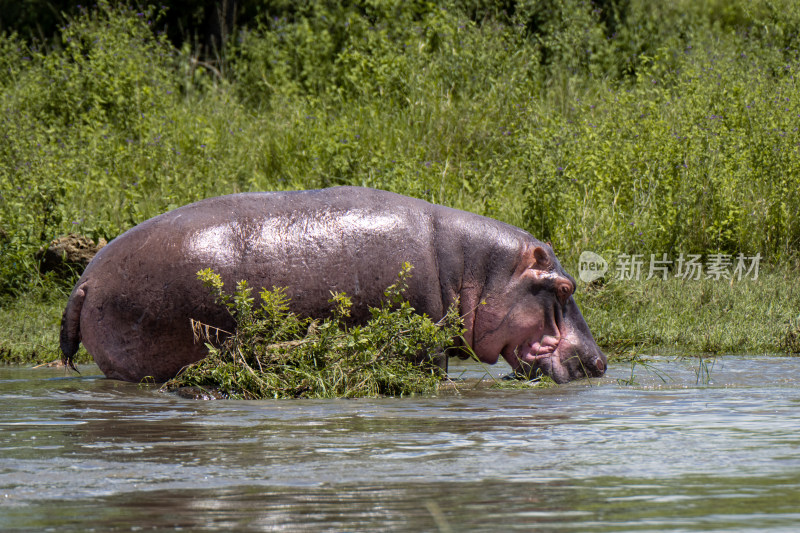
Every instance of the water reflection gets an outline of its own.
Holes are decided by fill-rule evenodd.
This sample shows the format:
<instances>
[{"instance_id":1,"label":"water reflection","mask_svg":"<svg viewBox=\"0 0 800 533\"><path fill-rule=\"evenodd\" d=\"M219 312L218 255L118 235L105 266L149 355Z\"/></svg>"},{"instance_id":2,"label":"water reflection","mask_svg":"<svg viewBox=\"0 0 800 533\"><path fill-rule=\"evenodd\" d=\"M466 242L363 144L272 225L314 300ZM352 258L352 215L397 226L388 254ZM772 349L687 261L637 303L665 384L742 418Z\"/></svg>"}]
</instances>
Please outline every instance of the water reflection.
<instances>
[{"instance_id":1,"label":"water reflection","mask_svg":"<svg viewBox=\"0 0 800 533\"><path fill-rule=\"evenodd\" d=\"M65 377L61 370L0 369L0 507L0 530L39 530L54 528L60 531L153 529L310 530L496 530L500 523L504 529L585 531L652 530L792 531L800 519L800 419L799 358L725 358L716 362L709 381L697 383L697 360L656 359L650 366L612 365L606 378L547 389L500 391L462 386L460 393L431 398L325 401L204 402L158 393L152 388L101 379L87 366L82 377ZM465 367L467 378L482 375L481 367Z\"/></svg>"}]
</instances>

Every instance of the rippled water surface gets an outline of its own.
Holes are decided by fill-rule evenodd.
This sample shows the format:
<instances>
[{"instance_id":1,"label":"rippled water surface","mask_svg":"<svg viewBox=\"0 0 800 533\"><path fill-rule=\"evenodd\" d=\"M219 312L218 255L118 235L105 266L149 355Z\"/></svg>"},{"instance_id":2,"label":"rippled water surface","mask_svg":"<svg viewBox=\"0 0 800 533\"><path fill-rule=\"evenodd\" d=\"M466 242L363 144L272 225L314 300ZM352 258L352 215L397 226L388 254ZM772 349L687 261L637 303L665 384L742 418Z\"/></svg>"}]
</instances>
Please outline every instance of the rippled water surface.
<instances>
[{"instance_id":1,"label":"rippled water surface","mask_svg":"<svg viewBox=\"0 0 800 533\"><path fill-rule=\"evenodd\" d=\"M698 360L657 358L649 365L612 364L606 378L544 389L495 390L463 384L459 393L427 398L324 401L204 401L184 399L146 387L103 379L94 367L83 367L83 376L65 376L63 369L0 368L0 530L5 531L381 531L800 531L800 358L747 358L727 356L703 367ZM480 366L462 366L450 371L473 379L485 373Z\"/></svg>"}]
</instances>

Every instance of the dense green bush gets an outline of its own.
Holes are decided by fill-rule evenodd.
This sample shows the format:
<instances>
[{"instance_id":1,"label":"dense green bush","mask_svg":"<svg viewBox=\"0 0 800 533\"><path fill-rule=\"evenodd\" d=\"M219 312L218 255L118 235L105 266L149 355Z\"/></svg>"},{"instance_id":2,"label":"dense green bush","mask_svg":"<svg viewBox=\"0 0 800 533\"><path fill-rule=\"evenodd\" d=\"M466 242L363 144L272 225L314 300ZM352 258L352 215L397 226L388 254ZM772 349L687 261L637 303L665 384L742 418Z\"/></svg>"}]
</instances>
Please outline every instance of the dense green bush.
<instances>
[{"instance_id":1,"label":"dense green bush","mask_svg":"<svg viewBox=\"0 0 800 533\"><path fill-rule=\"evenodd\" d=\"M770 262L793 260L800 245L798 210L798 39L800 7L787 0L675 2L557 0L404 2L397 0L270 2L247 2L249 24L229 32L231 39L214 57L201 56L188 43L177 49L161 32L166 15L157 11L115 7L106 2L77 13L46 48L9 33L0 36L0 294L18 293L37 281L34 251L56 236L73 231L107 239L160 212L204 197L240 191L320 187L346 183L384 188L503 219L552 242L570 270L582 249L651 253L726 251L763 254Z\"/></svg>"},{"instance_id":2,"label":"dense green bush","mask_svg":"<svg viewBox=\"0 0 800 533\"><path fill-rule=\"evenodd\" d=\"M164 387L170 390L186 387L199 387L227 398L250 399L279 398L313 398L397 396L436 392L441 374L436 358L446 358L445 352L463 332L463 325L455 305L437 325L428 316L416 314L404 295L412 267L406 262L397 282L386 289L381 307L370 308L371 318L364 326L350 326L346 324L352 302L344 293L332 293L333 316L324 320L303 319L289 311L289 301L282 289L260 290L258 306L246 281L240 281L234 294L227 294L219 275L209 269L198 272L198 276L209 289L219 303L227 307L237 324L235 333L223 333L212 325L193 322L196 337L206 343L210 353L206 358L186 368Z\"/></svg>"},{"instance_id":3,"label":"dense green bush","mask_svg":"<svg viewBox=\"0 0 800 533\"><path fill-rule=\"evenodd\" d=\"M800 242L800 220L797 216L798 194L798 95L795 77L798 66L798 56L734 34L721 34L710 31L696 30L678 62L675 49L665 50L640 65L635 80L616 88L575 96L567 113L551 115L528 144L530 182L526 184L530 230L557 241L560 249L592 248L628 252L760 252L774 260L794 255Z\"/></svg>"}]
</instances>

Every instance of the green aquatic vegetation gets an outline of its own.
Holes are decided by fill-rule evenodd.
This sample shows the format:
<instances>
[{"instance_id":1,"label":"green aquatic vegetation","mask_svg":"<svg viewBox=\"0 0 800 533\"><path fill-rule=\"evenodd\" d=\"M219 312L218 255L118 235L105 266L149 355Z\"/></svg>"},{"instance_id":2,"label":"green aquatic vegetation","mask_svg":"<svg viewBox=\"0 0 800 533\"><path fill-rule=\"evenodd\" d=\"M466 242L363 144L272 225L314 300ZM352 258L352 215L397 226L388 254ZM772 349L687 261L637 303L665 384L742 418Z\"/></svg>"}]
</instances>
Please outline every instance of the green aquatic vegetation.
<instances>
[{"instance_id":1,"label":"green aquatic vegetation","mask_svg":"<svg viewBox=\"0 0 800 533\"><path fill-rule=\"evenodd\" d=\"M626 359L630 366L630 372L627 378L617 378L617 384L625 386L638 386L636 370L637 365L644 368L647 372L654 375L663 383L667 383L667 381L672 379L668 374L651 364L648 358L640 354L636 353L631 355Z\"/></svg>"},{"instance_id":2,"label":"green aquatic vegetation","mask_svg":"<svg viewBox=\"0 0 800 533\"><path fill-rule=\"evenodd\" d=\"M711 375L716 363L716 357L706 357L702 354L698 354L697 361L698 365L695 370L696 378L696 384L709 385L711 382Z\"/></svg>"},{"instance_id":3,"label":"green aquatic vegetation","mask_svg":"<svg viewBox=\"0 0 800 533\"><path fill-rule=\"evenodd\" d=\"M246 282L240 280L233 294L226 294L221 277L210 269L200 271L198 275L220 304L224 305L235 319L237 326L235 332L226 332L207 324L192 322L196 337L205 343L210 352L206 358L188 367L163 387L168 391L191 386L212 391L221 397L242 399L400 396L435 393L442 377L441 362L463 332L463 326L455 305L438 324L426 316L417 314L403 295L412 267L406 262L397 282L386 289L382 305L370 309L371 319L361 327L346 324L353 302L343 293L331 293L332 316L325 319L301 318L289 310L289 301L283 288L261 289L258 304Z\"/></svg>"},{"instance_id":4,"label":"green aquatic vegetation","mask_svg":"<svg viewBox=\"0 0 800 533\"><path fill-rule=\"evenodd\" d=\"M636 353L624 358L617 358L622 362L626 362L631 366L628 376L616 379L618 385L636 387L642 385L638 380L637 367L644 369L648 374L656 377L663 384L677 381L669 372L653 364L651 359L645 355ZM688 354L682 354L675 357L672 362L679 360L689 362L696 378L695 384L699 386L707 386L712 384L712 375L717 362L717 356L698 353L696 355Z\"/></svg>"},{"instance_id":5,"label":"green aquatic vegetation","mask_svg":"<svg viewBox=\"0 0 800 533\"><path fill-rule=\"evenodd\" d=\"M495 377L488 367L488 364L480 360L470 346L466 344L460 347L463 359L468 359L484 368L484 378L476 381L470 385L466 384L466 388L474 387L472 388L486 387L493 389L503 390L512 389L528 389L536 387L543 388L549 387L557 385L555 381L549 376L539 374L536 376L529 378L520 374L510 373L500 377ZM462 376L457 374L448 373L448 381L456 391L468 382L462 380Z\"/></svg>"},{"instance_id":6,"label":"green aquatic vegetation","mask_svg":"<svg viewBox=\"0 0 800 533\"><path fill-rule=\"evenodd\" d=\"M513 390L537 388L548 388L558 385L548 376L541 376L531 380L504 378L497 380L496 378L489 388L495 390Z\"/></svg>"}]
</instances>

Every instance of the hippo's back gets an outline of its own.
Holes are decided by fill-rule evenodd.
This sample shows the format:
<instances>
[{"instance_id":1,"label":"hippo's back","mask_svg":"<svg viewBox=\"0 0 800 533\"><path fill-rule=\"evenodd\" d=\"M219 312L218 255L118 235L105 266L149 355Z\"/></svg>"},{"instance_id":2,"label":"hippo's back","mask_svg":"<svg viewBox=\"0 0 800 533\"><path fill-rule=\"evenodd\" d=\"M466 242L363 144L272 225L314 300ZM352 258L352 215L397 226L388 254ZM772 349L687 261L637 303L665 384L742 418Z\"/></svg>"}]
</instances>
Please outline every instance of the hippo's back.
<instances>
[{"instance_id":1,"label":"hippo's back","mask_svg":"<svg viewBox=\"0 0 800 533\"><path fill-rule=\"evenodd\" d=\"M256 291L262 287L286 287L294 312L315 317L330 310L331 291L344 291L352 298L354 319L361 322L368 317L367 306L377 305L385 288L395 280L404 260L414 264L409 293L416 309L434 316L442 312L442 299L432 235L434 226L432 204L392 193L354 187L340 187L326 190L237 194L199 201L145 221L112 241L95 256L76 287L83 287L86 295L80 314L80 338L106 376L135 381L149 375L158 380L169 379L182 367L205 356L204 347L193 344L190 318L227 329L234 326L229 315L214 302L197 277L197 271L210 267L220 274L230 292L239 280L246 280Z\"/></svg>"}]
</instances>

